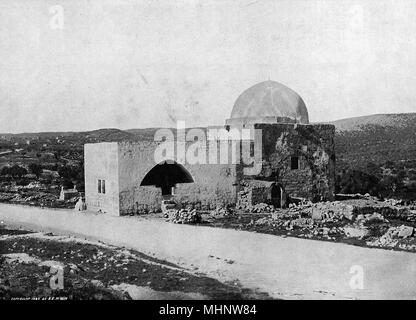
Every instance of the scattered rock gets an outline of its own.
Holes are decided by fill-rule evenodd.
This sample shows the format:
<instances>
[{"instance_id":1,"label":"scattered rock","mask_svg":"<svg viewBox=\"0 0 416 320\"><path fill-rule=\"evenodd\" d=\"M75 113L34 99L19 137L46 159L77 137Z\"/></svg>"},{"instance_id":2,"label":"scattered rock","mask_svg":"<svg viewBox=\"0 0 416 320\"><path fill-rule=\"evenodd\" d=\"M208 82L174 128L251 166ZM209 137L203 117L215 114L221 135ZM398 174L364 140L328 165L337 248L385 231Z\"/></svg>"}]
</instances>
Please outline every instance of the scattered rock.
<instances>
[{"instance_id":1,"label":"scattered rock","mask_svg":"<svg viewBox=\"0 0 416 320\"><path fill-rule=\"evenodd\" d=\"M222 207L220 206L213 210L209 213L213 216L218 217L223 217L235 215L235 210L232 209L231 206Z\"/></svg>"},{"instance_id":2,"label":"scattered rock","mask_svg":"<svg viewBox=\"0 0 416 320\"><path fill-rule=\"evenodd\" d=\"M101 288L105 288L105 285L99 280L93 279L95 280L91 280L91 284L92 284L96 287Z\"/></svg>"},{"instance_id":3,"label":"scattered rock","mask_svg":"<svg viewBox=\"0 0 416 320\"><path fill-rule=\"evenodd\" d=\"M175 223L189 224L198 223L201 221L201 214L195 209L189 211L185 209L175 210L177 209L168 209L165 214L165 218L167 218L167 221Z\"/></svg>"},{"instance_id":4,"label":"scattered rock","mask_svg":"<svg viewBox=\"0 0 416 320\"><path fill-rule=\"evenodd\" d=\"M343 227L342 229L345 234L349 237L354 238L362 238L368 235L369 234L369 230L367 228L361 227Z\"/></svg>"},{"instance_id":5,"label":"scattered rock","mask_svg":"<svg viewBox=\"0 0 416 320\"><path fill-rule=\"evenodd\" d=\"M414 228L409 226L401 225L399 228L398 233L398 237L401 238L407 238L412 236L413 234Z\"/></svg>"}]
</instances>

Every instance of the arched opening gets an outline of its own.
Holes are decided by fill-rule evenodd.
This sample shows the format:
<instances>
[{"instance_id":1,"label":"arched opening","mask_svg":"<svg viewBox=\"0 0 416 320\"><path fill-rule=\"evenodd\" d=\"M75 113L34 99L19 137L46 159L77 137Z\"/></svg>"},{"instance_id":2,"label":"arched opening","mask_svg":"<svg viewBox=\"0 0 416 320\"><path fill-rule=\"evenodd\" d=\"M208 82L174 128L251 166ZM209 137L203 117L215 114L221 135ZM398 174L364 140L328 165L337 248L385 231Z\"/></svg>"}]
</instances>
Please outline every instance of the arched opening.
<instances>
[{"instance_id":1,"label":"arched opening","mask_svg":"<svg viewBox=\"0 0 416 320\"><path fill-rule=\"evenodd\" d=\"M276 183L273 183L270 188L270 196L271 204L275 207L277 208L281 208L285 207L286 203L285 198L285 193L281 185Z\"/></svg>"},{"instance_id":2,"label":"arched opening","mask_svg":"<svg viewBox=\"0 0 416 320\"><path fill-rule=\"evenodd\" d=\"M143 186L155 186L161 188L163 196L168 196L173 194L173 189L177 183L193 183L194 181L192 176L182 165L177 163L173 161L165 161L154 166L145 176L142 181L140 185Z\"/></svg>"}]
</instances>

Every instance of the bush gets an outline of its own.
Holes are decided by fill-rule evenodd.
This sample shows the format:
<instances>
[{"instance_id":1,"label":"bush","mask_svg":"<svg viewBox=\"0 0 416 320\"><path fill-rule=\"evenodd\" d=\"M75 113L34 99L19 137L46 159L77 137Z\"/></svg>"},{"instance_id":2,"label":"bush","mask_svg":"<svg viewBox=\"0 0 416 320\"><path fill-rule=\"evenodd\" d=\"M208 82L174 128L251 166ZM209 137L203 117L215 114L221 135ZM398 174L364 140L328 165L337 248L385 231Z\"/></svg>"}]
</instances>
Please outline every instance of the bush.
<instances>
[{"instance_id":1,"label":"bush","mask_svg":"<svg viewBox=\"0 0 416 320\"><path fill-rule=\"evenodd\" d=\"M78 190L79 186L83 187L84 183L84 169L83 165L73 166L66 165L59 168L58 167L58 172L61 178L61 182L65 189L66 188L72 188L74 184L76 184Z\"/></svg>"},{"instance_id":2,"label":"bush","mask_svg":"<svg viewBox=\"0 0 416 320\"><path fill-rule=\"evenodd\" d=\"M376 176L359 170L348 170L343 173L337 177L337 187L336 185L337 192L341 193L352 194L359 193L363 194L368 193L374 195L379 195L381 191L380 179Z\"/></svg>"},{"instance_id":3,"label":"bush","mask_svg":"<svg viewBox=\"0 0 416 320\"><path fill-rule=\"evenodd\" d=\"M27 186L30 182L30 180L26 178L23 178L16 180L16 185L21 186Z\"/></svg>"},{"instance_id":4,"label":"bush","mask_svg":"<svg viewBox=\"0 0 416 320\"><path fill-rule=\"evenodd\" d=\"M32 171L30 172L36 175L36 177L39 177L42 172L43 171L41 166L39 164L35 163L31 163L29 166L29 170Z\"/></svg>"},{"instance_id":5,"label":"bush","mask_svg":"<svg viewBox=\"0 0 416 320\"><path fill-rule=\"evenodd\" d=\"M358 169L349 168L338 173L336 177L336 193L359 193L363 194L367 193L382 198L391 198L410 199L415 197L415 185L410 178L414 175L414 169L410 163L406 168L400 163L395 163L391 161L387 161L384 165L379 165L369 162L364 168ZM406 180L411 182L405 184Z\"/></svg>"},{"instance_id":6,"label":"bush","mask_svg":"<svg viewBox=\"0 0 416 320\"><path fill-rule=\"evenodd\" d=\"M27 174L28 172L25 168L18 165L14 165L10 167L3 167L1 171L1 175L10 175L15 178L18 177L20 178L21 177Z\"/></svg>"}]
</instances>

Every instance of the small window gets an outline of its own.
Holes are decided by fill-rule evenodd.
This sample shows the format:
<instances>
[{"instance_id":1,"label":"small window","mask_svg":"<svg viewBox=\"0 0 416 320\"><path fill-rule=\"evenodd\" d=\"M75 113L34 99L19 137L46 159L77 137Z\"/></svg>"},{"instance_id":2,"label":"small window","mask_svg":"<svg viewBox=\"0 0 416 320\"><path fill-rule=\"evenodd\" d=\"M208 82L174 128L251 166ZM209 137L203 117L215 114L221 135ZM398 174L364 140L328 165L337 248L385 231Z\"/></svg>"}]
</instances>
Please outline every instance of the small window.
<instances>
[{"instance_id":1,"label":"small window","mask_svg":"<svg viewBox=\"0 0 416 320\"><path fill-rule=\"evenodd\" d=\"M292 156L291 159L291 170L295 170L299 169L299 157L297 156Z\"/></svg>"},{"instance_id":2,"label":"small window","mask_svg":"<svg viewBox=\"0 0 416 320\"><path fill-rule=\"evenodd\" d=\"M254 157L255 155L254 141L251 141L250 144L250 157Z\"/></svg>"},{"instance_id":3,"label":"small window","mask_svg":"<svg viewBox=\"0 0 416 320\"><path fill-rule=\"evenodd\" d=\"M100 180L99 178L98 183L98 193L101 194L105 194L106 190L105 185L105 180Z\"/></svg>"}]
</instances>

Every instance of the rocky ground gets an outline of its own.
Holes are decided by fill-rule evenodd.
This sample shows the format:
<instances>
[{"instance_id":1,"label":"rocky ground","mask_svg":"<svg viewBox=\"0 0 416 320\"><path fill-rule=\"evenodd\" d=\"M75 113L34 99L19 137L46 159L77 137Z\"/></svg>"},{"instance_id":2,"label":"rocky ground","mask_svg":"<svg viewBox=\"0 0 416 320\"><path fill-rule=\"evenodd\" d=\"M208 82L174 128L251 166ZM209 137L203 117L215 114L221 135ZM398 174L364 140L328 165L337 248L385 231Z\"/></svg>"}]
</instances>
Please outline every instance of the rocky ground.
<instances>
[{"instance_id":1,"label":"rocky ground","mask_svg":"<svg viewBox=\"0 0 416 320\"><path fill-rule=\"evenodd\" d=\"M264 204L258 204L242 212L235 212L230 209L218 209L207 215L202 215L202 223L206 223L212 226L238 229L277 235L282 235L321 240L341 242L364 246L416 252L416 236L415 232L416 222L416 205L404 205L399 201L392 200L380 201L371 197L363 197L362 199L315 203L305 202L296 205L292 205L287 209L277 209L270 205Z\"/></svg>"},{"instance_id":2,"label":"rocky ground","mask_svg":"<svg viewBox=\"0 0 416 320\"><path fill-rule=\"evenodd\" d=\"M75 204L79 198L73 198L69 200L65 201L60 201L57 195L45 192L31 191L24 192L0 192L0 202L6 203L35 206L53 208L73 208Z\"/></svg>"},{"instance_id":3,"label":"rocky ground","mask_svg":"<svg viewBox=\"0 0 416 320\"><path fill-rule=\"evenodd\" d=\"M185 224L199 224L278 235L290 236L320 240L342 242L362 246L375 247L416 252L416 203L410 204L393 199L381 201L368 195L363 196L359 195L356 199L328 202L321 202L315 203L304 201L297 204L291 204L288 209L278 209L265 203L261 203L236 210L231 207L220 207L210 212L201 212L191 208L177 208L172 201L162 207L163 213L153 216L165 218L169 222Z\"/></svg>"},{"instance_id":4,"label":"rocky ground","mask_svg":"<svg viewBox=\"0 0 416 320\"><path fill-rule=\"evenodd\" d=\"M78 201L79 197L74 197L64 201L59 200L59 194L60 186L57 184L50 184L34 180L26 185L18 185L15 183L0 181L0 203L6 203L24 205L53 208L74 208L76 202Z\"/></svg>"},{"instance_id":5,"label":"rocky ground","mask_svg":"<svg viewBox=\"0 0 416 320\"><path fill-rule=\"evenodd\" d=\"M9 229L4 226L0 229L0 299L32 299L188 299L239 299L268 298L266 294L257 293L243 288L237 283L223 283L203 275L145 255L139 252L65 236L56 236L52 234L34 233L23 230ZM59 267L63 272L62 282L63 288L59 287L58 271ZM50 285L53 278L54 284Z\"/></svg>"}]
</instances>

